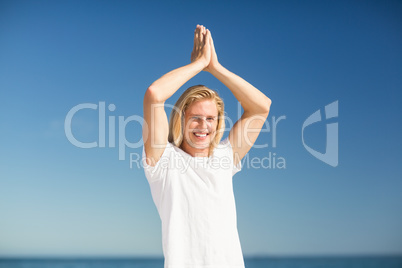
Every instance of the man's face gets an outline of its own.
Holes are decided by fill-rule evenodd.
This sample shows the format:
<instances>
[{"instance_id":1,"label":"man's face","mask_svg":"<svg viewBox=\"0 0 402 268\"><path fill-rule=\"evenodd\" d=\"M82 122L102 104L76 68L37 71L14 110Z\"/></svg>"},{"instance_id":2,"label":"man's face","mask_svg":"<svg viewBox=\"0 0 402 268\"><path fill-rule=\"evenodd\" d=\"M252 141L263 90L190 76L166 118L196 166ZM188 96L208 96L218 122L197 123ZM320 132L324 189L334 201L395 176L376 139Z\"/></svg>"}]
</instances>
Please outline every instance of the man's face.
<instances>
[{"instance_id":1,"label":"man's face","mask_svg":"<svg viewBox=\"0 0 402 268\"><path fill-rule=\"evenodd\" d=\"M212 100L201 100L193 103L188 107L184 114L185 118L184 129L184 138L183 143L185 143L190 147L197 149L208 149L211 141L213 141L216 134L216 131L218 119L218 111L216 103Z\"/></svg>"}]
</instances>

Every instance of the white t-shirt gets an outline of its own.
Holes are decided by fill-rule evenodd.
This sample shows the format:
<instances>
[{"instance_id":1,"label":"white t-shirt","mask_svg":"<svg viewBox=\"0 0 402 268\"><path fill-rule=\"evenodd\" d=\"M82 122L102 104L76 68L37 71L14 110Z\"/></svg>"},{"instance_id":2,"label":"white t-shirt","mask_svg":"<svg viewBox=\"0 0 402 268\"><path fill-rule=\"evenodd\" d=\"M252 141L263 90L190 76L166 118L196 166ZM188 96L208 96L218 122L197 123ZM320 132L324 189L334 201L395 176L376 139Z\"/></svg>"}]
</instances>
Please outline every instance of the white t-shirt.
<instances>
[{"instance_id":1,"label":"white t-shirt","mask_svg":"<svg viewBox=\"0 0 402 268\"><path fill-rule=\"evenodd\" d=\"M233 191L232 178L234 174L241 170L241 162L234 167L233 160L233 152L229 141L226 137L214 150L213 154L209 157L193 157L169 142L166 147L160 160L153 166L149 166L145 160L145 152L143 148L143 163L146 177L149 183L153 199L162 222L162 241L165 260L164 268L244 268L244 262L237 227L236 209Z\"/></svg>"}]
</instances>

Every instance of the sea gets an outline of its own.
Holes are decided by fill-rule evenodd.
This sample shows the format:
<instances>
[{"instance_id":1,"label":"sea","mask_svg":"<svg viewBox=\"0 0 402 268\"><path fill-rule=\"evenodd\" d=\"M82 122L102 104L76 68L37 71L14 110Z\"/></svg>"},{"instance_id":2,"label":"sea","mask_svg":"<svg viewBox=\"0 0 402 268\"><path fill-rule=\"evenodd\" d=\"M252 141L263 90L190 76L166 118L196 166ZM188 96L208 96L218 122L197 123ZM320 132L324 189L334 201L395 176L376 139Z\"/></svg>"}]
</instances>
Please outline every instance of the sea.
<instances>
[{"instance_id":1,"label":"sea","mask_svg":"<svg viewBox=\"0 0 402 268\"><path fill-rule=\"evenodd\" d=\"M353 257L350 256L346 257L250 257L244 259L246 268L402 268L402 256L375 256L362 257L355 256ZM96 258L92 259L86 258L81 258L77 259L71 258L0 258L0 268L163 268L164 261L163 258L121 258L105 259Z\"/></svg>"}]
</instances>

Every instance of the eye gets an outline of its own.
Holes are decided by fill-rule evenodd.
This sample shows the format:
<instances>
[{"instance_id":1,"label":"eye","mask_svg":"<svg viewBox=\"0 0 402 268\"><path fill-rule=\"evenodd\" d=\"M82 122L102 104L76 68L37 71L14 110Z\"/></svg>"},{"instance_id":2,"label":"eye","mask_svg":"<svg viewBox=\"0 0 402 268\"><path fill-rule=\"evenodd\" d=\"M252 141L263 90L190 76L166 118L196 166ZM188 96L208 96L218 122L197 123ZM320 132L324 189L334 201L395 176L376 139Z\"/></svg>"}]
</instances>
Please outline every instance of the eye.
<instances>
[{"instance_id":1,"label":"eye","mask_svg":"<svg viewBox=\"0 0 402 268\"><path fill-rule=\"evenodd\" d=\"M207 120L211 122L212 122L216 119L213 117L208 117Z\"/></svg>"},{"instance_id":2,"label":"eye","mask_svg":"<svg viewBox=\"0 0 402 268\"><path fill-rule=\"evenodd\" d=\"M191 121L198 122L202 121L200 117L196 116L192 116L194 117L191 117Z\"/></svg>"}]
</instances>

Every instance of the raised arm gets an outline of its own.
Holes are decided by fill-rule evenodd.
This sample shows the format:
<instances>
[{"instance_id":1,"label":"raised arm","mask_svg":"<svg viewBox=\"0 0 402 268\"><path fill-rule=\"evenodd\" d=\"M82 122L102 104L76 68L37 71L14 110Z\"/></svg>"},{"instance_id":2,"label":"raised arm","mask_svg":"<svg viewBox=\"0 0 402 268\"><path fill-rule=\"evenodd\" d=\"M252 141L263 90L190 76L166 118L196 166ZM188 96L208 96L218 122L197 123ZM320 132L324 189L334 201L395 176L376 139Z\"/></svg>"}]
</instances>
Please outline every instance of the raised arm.
<instances>
[{"instance_id":1,"label":"raised arm","mask_svg":"<svg viewBox=\"0 0 402 268\"><path fill-rule=\"evenodd\" d=\"M211 53L210 42L208 42L210 34L203 26L197 25L194 35L194 45L191 57L191 63L182 67L171 71L154 82L150 85L145 93L143 104L144 110L143 138L144 142L144 147L147 158L147 164L154 166L162 155L167 144L169 131L167 115L164 109L164 103L169 98L185 83L204 69L210 63Z\"/></svg>"},{"instance_id":2,"label":"raised arm","mask_svg":"<svg viewBox=\"0 0 402 268\"><path fill-rule=\"evenodd\" d=\"M251 148L255 142L268 116L270 110L271 100L259 90L243 79L225 68L219 63L211 34L209 40L211 47L211 59L210 63L205 70L209 72L222 82L226 86L229 88L236 98L241 104L244 110L243 114L230 131L229 136L229 140L233 148L235 165L243 158Z\"/></svg>"}]
</instances>

